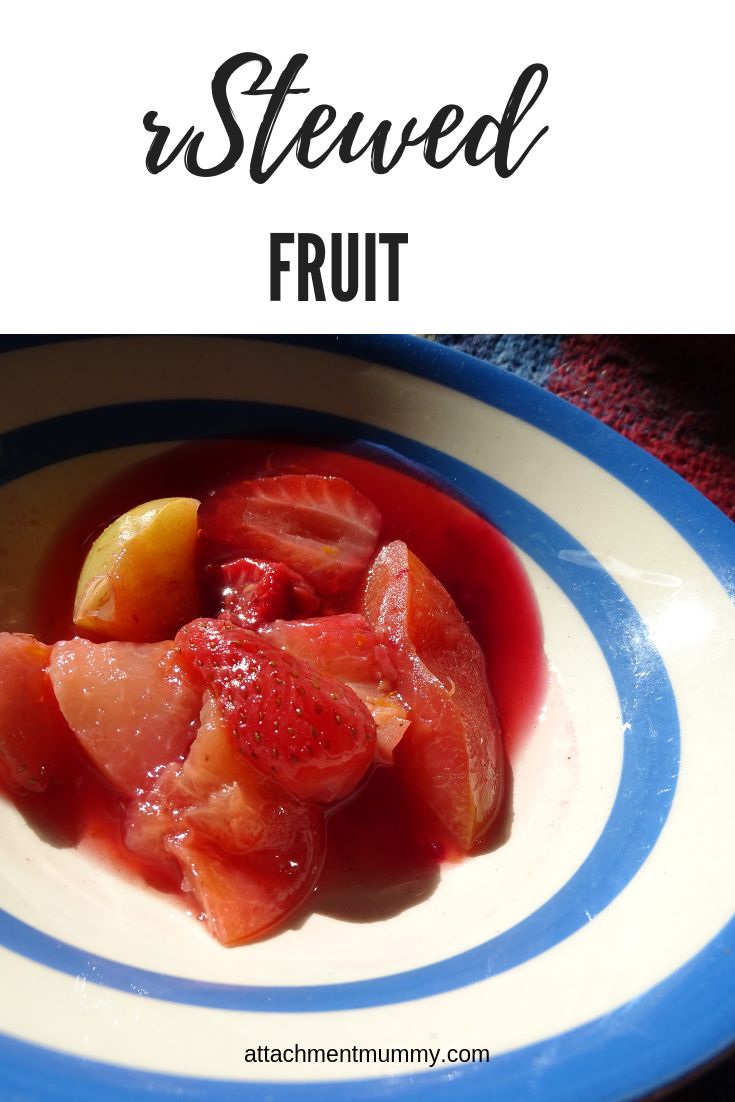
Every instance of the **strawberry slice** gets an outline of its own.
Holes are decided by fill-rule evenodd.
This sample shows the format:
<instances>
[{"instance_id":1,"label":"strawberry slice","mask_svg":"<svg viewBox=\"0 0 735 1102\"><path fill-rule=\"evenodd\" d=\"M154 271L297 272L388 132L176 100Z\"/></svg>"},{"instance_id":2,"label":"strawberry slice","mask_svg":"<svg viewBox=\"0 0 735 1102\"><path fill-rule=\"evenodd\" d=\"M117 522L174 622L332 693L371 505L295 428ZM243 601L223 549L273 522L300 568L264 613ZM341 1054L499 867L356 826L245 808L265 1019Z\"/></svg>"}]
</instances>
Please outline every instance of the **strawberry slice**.
<instances>
[{"instance_id":1,"label":"strawberry slice","mask_svg":"<svg viewBox=\"0 0 735 1102\"><path fill-rule=\"evenodd\" d=\"M326 804L343 799L354 790L373 760L376 740L375 722L361 700L345 685L271 645L254 633L224 620L199 620L184 627L175 638L183 661L209 687L244 758L299 798Z\"/></svg>"},{"instance_id":2,"label":"strawberry slice","mask_svg":"<svg viewBox=\"0 0 735 1102\"><path fill-rule=\"evenodd\" d=\"M319 611L321 603L313 589L302 577L283 563L271 563L245 558L240 558L229 563L208 565L206 573L214 594L219 611L226 612L236 623L253 629L277 619L291 619L311 616Z\"/></svg>"},{"instance_id":3,"label":"strawberry slice","mask_svg":"<svg viewBox=\"0 0 735 1102\"><path fill-rule=\"evenodd\" d=\"M173 642L142 644L119 642L96 644L77 638L56 644L51 652L50 672L55 694L64 717L95 765L122 794L129 796L150 785L150 776L164 763L183 759L196 732L202 694L200 689L195 689L176 660Z\"/></svg>"},{"instance_id":4,"label":"strawberry slice","mask_svg":"<svg viewBox=\"0 0 735 1102\"><path fill-rule=\"evenodd\" d=\"M408 712L397 692L397 672L386 647L379 640L363 616L355 614L342 614L299 621L278 620L261 628L258 634L270 643L304 661L308 662L321 673L335 678L349 686L366 705L375 720L377 731L377 756L381 761L392 763L394 750L409 724Z\"/></svg>"},{"instance_id":5,"label":"strawberry slice","mask_svg":"<svg viewBox=\"0 0 735 1102\"><path fill-rule=\"evenodd\" d=\"M316 475L289 474L234 483L215 491L201 503L199 520L206 560L215 561L234 555L282 563L299 573L322 598L332 601L343 600L354 590L374 551L381 524L381 516L373 504L349 483L341 478Z\"/></svg>"},{"instance_id":6,"label":"strawberry slice","mask_svg":"<svg viewBox=\"0 0 735 1102\"><path fill-rule=\"evenodd\" d=\"M168 764L150 789L130 805L125 840L128 848L160 865L175 863L184 892L191 892L213 935L226 945L254 939L284 920L314 889L325 858L325 831L322 813L289 794L241 757L211 695L205 694L201 726L184 764Z\"/></svg>"},{"instance_id":7,"label":"strawberry slice","mask_svg":"<svg viewBox=\"0 0 735 1102\"><path fill-rule=\"evenodd\" d=\"M461 846L469 851L487 830L499 810L503 789L504 759L501 733L486 676L485 657L449 594L427 568L400 540L383 547L372 565L365 588L363 604L366 617L389 648L397 670L399 692L409 708L411 723L395 756L409 783L420 793Z\"/></svg>"},{"instance_id":8,"label":"strawberry slice","mask_svg":"<svg viewBox=\"0 0 735 1102\"><path fill-rule=\"evenodd\" d=\"M44 791L52 779L57 778L72 739L56 702L48 673L48 667L51 648L28 634L0 633L0 787L15 793Z\"/></svg>"}]
</instances>

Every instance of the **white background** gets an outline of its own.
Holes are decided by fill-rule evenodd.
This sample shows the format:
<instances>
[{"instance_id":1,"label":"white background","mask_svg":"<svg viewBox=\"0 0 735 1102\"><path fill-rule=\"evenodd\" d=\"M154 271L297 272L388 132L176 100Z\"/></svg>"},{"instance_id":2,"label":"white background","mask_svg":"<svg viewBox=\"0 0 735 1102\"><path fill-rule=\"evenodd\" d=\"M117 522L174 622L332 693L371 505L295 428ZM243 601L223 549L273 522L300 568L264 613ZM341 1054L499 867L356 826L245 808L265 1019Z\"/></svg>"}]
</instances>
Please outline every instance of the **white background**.
<instances>
[{"instance_id":1,"label":"white background","mask_svg":"<svg viewBox=\"0 0 735 1102\"><path fill-rule=\"evenodd\" d=\"M288 332L293 331L712 331L732 329L733 297L733 4L617 0L615 4L565 0L444 3L374 0L370 3L130 0L124 5L28 0L4 6L0 49L0 327L4 331ZM498 178L491 161L475 169L458 160L439 172L425 165L420 149L410 149L388 176L374 175L366 158L347 166L332 156L321 168L308 172L291 157L267 184L257 186L248 175L249 150L267 98L238 96L252 78L235 74L228 88L246 141L245 155L231 172L207 180L187 173L181 159L155 177L144 166L151 135L141 125L144 112L155 109L177 138L191 125L205 131L201 160L218 161L226 146L209 90L213 72L229 56L247 49L267 55L277 73L296 51L310 55L302 76L311 94L290 97L273 138L289 139L309 108L326 101L338 109L338 125L359 109L373 125L388 117L398 130L414 114L424 126L444 103L460 103L469 123L485 112L499 117L521 69L538 60L549 67L549 84L517 133L529 139L546 123L550 129L511 179ZM296 303L295 278L284 277L284 302L269 303L268 243L270 232L403 231L400 302Z\"/></svg>"}]
</instances>

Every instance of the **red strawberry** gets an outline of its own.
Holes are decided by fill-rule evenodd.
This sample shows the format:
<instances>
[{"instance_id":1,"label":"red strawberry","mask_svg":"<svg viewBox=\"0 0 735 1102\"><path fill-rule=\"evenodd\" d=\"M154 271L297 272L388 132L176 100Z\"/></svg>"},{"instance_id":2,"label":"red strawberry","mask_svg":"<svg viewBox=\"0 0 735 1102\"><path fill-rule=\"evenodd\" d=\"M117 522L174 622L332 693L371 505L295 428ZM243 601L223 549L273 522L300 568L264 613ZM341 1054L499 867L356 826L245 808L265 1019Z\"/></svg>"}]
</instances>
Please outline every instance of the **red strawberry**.
<instances>
[{"instance_id":1,"label":"red strawberry","mask_svg":"<svg viewBox=\"0 0 735 1102\"><path fill-rule=\"evenodd\" d=\"M369 562L375 547L382 519L374 505L348 482L336 477L291 474L234 483L213 492L202 504L199 515L206 561L236 555L283 563L303 576L320 596L331 601L343 599L351 593Z\"/></svg>"},{"instance_id":2,"label":"red strawberry","mask_svg":"<svg viewBox=\"0 0 735 1102\"><path fill-rule=\"evenodd\" d=\"M376 740L375 722L363 703L349 687L270 645L252 632L224 620L197 620L186 626L176 635L182 658L212 692L244 758L300 798L326 804L345 798L354 790L373 760Z\"/></svg>"},{"instance_id":3,"label":"red strawberry","mask_svg":"<svg viewBox=\"0 0 735 1102\"><path fill-rule=\"evenodd\" d=\"M397 672L385 645L381 644L363 616L355 614L343 614L304 620L278 620L263 627L259 633L260 637L295 656L308 662L323 674L333 677L348 685L366 705L374 718L377 729L377 750L379 759L388 763L393 762L393 753L409 725L408 711L397 692Z\"/></svg>"},{"instance_id":4,"label":"red strawberry","mask_svg":"<svg viewBox=\"0 0 735 1102\"><path fill-rule=\"evenodd\" d=\"M245 557L227 563L210 565L207 569L207 576L215 592L218 610L228 613L236 623L253 629L277 619L287 620L311 616L319 611L321 603L313 589L301 576L282 563L261 562Z\"/></svg>"}]
</instances>

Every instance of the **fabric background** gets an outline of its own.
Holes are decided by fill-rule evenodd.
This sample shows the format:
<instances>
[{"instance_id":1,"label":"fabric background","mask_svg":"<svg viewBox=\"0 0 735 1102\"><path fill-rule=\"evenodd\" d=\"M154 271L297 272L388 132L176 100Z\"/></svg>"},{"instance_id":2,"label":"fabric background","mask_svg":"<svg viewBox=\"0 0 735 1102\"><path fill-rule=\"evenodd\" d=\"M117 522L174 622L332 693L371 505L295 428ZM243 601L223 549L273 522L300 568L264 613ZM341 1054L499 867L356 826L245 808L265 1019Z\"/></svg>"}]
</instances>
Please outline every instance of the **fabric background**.
<instances>
[{"instance_id":1,"label":"fabric background","mask_svg":"<svg viewBox=\"0 0 735 1102\"><path fill-rule=\"evenodd\" d=\"M439 335L436 340L484 359L537 384L581 407L666 463L713 501L725 513L735 520L735 337L633 337L617 336Z\"/></svg>"}]
</instances>

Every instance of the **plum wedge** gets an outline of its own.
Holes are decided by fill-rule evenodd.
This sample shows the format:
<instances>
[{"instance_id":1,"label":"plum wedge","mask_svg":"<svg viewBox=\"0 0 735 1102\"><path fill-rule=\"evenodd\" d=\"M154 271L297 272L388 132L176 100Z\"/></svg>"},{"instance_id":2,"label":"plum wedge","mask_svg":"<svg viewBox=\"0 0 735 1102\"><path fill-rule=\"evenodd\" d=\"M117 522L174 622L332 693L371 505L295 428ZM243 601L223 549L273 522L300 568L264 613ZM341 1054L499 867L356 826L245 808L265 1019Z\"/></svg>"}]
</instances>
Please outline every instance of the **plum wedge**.
<instances>
[{"instance_id":1,"label":"plum wedge","mask_svg":"<svg viewBox=\"0 0 735 1102\"><path fill-rule=\"evenodd\" d=\"M202 693L194 688L177 662L173 642L142 644L119 642L95 644L82 638L57 643L51 652L50 672L55 693L65 719L98 769L123 795L130 796L151 783L150 777L161 764L183 759L196 733Z\"/></svg>"},{"instance_id":2,"label":"plum wedge","mask_svg":"<svg viewBox=\"0 0 735 1102\"><path fill-rule=\"evenodd\" d=\"M0 786L14 793L43 792L58 775L71 737L55 699L48 671L51 648L28 634L0 633Z\"/></svg>"},{"instance_id":3,"label":"plum wedge","mask_svg":"<svg viewBox=\"0 0 735 1102\"><path fill-rule=\"evenodd\" d=\"M487 680L484 654L449 594L418 558L399 540L384 546L371 565L363 596L363 613L381 641L388 647L397 672L397 688L409 712L410 724L396 752L397 763L462 848L468 852L485 834L497 814L503 795L504 758L500 727Z\"/></svg>"}]
</instances>

